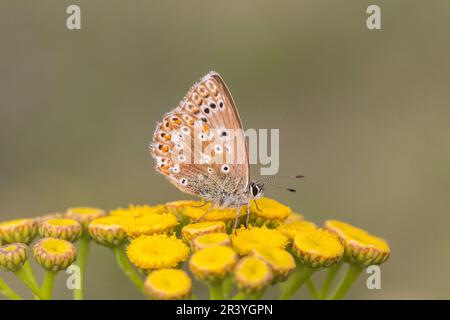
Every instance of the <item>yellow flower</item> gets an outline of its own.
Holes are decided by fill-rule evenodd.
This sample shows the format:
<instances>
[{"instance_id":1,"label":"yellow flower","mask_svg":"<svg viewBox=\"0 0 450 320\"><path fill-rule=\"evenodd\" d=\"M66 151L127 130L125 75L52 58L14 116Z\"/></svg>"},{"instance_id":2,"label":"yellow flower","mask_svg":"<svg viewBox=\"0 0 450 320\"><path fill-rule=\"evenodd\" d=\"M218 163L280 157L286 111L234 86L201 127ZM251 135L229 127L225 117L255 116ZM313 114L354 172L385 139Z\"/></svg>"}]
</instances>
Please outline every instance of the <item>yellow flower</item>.
<instances>
[{"instance_id":1,"label":"yellow flower","mask_svg":"<svg viewBox=\"0 0 450 320\"><path fill-rule=\"evenodd\" d=\"M38 225L45 221L52 219L59 219L64 217L64 214L56 212L55 213L51 213L40 216L35 218L35 220Z\"/></svg>"},{"instance_id":2,"label":"yellow flower","mask_svg":"<svg viewBox=\"0 0 450 320\"><path fill-rule=\"evenodd\" d=\"M161 269L152 272L146 279L145 284L146 291L151 298L159 300L180 300L189 298L192 287L192 281L186 273L185 271L178 269Z\"/></svg>"},{"instance_id":3,"label":"yellow flower","mask_svg":"<svg viewBox=\"0 0 450 320\"><path fill-rule=\"evenodd\" d=\"M74 207L67 209L65 216L68 218L76 220L85 228L87 228L88 224L93 220L95 219L106 215L106 212L102 209L90 207Z\"/></svg>"},{"instance_id":4,"label":"yellow flower","mask_svg":"<svg viewBox=\"0 0 450 320\"><path fill-rule=\"evenodd\" d=\"M0 238L1 242L6 243L13 243L17 242L29 244L35 237L37 233L37 224L34 219L16 219L14 220L7 221L0 223Z\"/></svg>"},{"instance_id":5,"label":"yellow flower","mask_svg":"<svg viewBox=\"0 0 450 320\"><path fill-rule=\"evenodd\" d=\"M170 237L166 235L152 235L150 236L142 236L133 240L127 249L127 254L131 262L137 267L141 269L146 270L175 267L187 259L190 251L187 245L181 240L173 236Z\"/></svg>"},{"instance_id":6,"label":"yellow flower","mask_svg":"<svg viewBox=\"0 0 450 320\"><path fill-rule=\"evenodd\" d=\"M148 235L166 233L171 233L178 224L177 218L172 214L166 213L168 214L151 214L132 219L126 222L125 226L125 230L129 237L133 238L138 237L142 235Z\"/></svg>"},{"instance_id":7,"label":"yellow flower","mask_svg":"<svg viewBox=\"0 0 450 320\"><path fill-rule=\"evenodd\" d=\"M92 239L99 243L103 245L112 247L117 246L122 243L127 239L127 235L125 231L125 226L128 220L130 220L133 218L117 215L119 216L108 216L95 219L90 223L88 227L88 231Z\"/></svg>"},{"instance_id":8,"label":"yellow flower","mask_svg":"<svg viewBox=\"0 0 450 320\"><path fill-rule=\"evenodd\" d=\"M345 248L345 257L347 261L355 263L365 267L374 264L380 264L386 261L390 255L390 249L388 243L383 239L370 234L364 230L343 222L335 220L328 220L325 224L325 228L339 237Z\"/></svg>"},{"instance_id":9,"label":"yellow flower","mask_svg":"<svg viewBox=\"0 0 450 320\"><path fill-rule=\"evenodd\" d=\"M230 247L224 246L214 246L196 251L191 257L189 261L189 267L195 277L201 280L211 282L220 281L229 274L238 260L237 255Z\"/></svg>"},{"instance_id":10,"label":"yellow flower","mask_svg":"<svg viewBox=\"0 0 450 320\"><path fill-rule=\"evenodd\" d=\"M201 217L203 221L224 221L225 223L229 223L234 222L237 213L237 209L233 208L216 208L212 209L206 213L203 217L202 216L209 208L212 204L208 204L201 207L194 207L192 206L186 207L184 212L186 216L195 221ZM246 213L243 207L238 215L243 217Z\"/></svg>"},{"instance_id":11,"label":"yellow flower","mask_svg":"<svg viewBox=\"0 0 450 320\"><path fill-rule=\"evenodd\" d=\"M182 236L185 241L189 241L200 235L209 233L222 232L226 232L226 227L224 221L205 221L201 222L189 224L183 227L181 232Z\"/></svg>"},{"instance_id":12,"label":"yellow flower","mask_svg":"<svg viewBox=\"0 0 450 320\"><path fill-rule=\"evenodd\" d=\"M293 223L291 222L296 222L304 220L304 216L302 214L298 213L291 213L284 222L286 224Z\"/></svg>"},{"instance_id":13,"label":"yellow flower","mask_svg":"<svg viewBox=\"0 0 450 320\"><path fill-rule=\"evenodd\" d=\"M208 247L212 247L220 245L223 246L230 246L231 243L229 235L225 233L219 232L215 233L210 233L201 235L197 237L192 240L192 245L194 250L200 250Z\"/></svg>"},{"instance_id":14,"label":"yellow flower","mask_svg":"<svg viewBox=\"0 0 450 320\"><path fill-rule=\"evenodd\" d=\"M321 229L308 229L310 230L305 230L296 234L293 241L293 248L301 263L313 268L328 267L340 261L343 257L344 249L338 237L328 231Z\"/></svg>"},{"instance_id":15,"label":"yellow flower","mask_svg":"<svg viewBox=\"0 0 450 320\"><path fill-rule=\"evenodd\" d=\"M40 223L38 228L40 236L44 238L49 237L61 239L69 241L74 242L80 237L82 232L82 228L79 222L73 219L49 219Z\"/></svg>"},{"instance_id":16,"label":"yellow flower","mask_svg":"<svg viewBox=\"0 0 450 320\"><path fill-rule=\"evenodd\" d=\"M245 292L250 293L255 293L259 292L267 287L272 281L273 276L272 272L270 268L265 261L256 257L252 256L248 256L241 259L237 264L234 271L234 276L236 283L239 288Z\"/></svg>"},{"instance_id":17,"label":"yellow flower","mask_svg":"<svg viewBox=\"0 0 450 320\"><path fill-rule=\"evenodd\" d=\"M110 215L113 216L119 215L122 216L126 216L136 218L144 217L145 216L166 213L167 211L165 205L150 206L146 205L131 205L127 208L118 208L110 211Z\"/></svg>"},{"instance_id":18,"label":"yellow flower","mask_svg":"<svg viewBox=\"0 0 450 320\"><path fill-rule=\"evenodd\" d=\"M251 201L250 209L251 215L251 224L258 226L266 225L270 227L275 226L282 222L291 215L291 209L275 200L264 197L260 199Z\"/></svg>"},{"instance_id":19,"label":"yellow flower","mask_svg":"<svg viewBox=\"0 0 450 320\"><path fill-rule=\"evenodd\" d=\"M70 242L61 239L49 238L43 238L36 243L33 247L33 253L35 258L38 263L47 270L52 271L57 271L66 269L69 266L75 261L77 255L77 251L74 245Z\"/></svg>"},{"instance_id":20,"label":"yellow flower","mask_svg":"<svg viewBox=\"0 0 450 320\"><path fill-rule=\"evenodd\" d=\"M313 222L307 221L295 221L297 222L286 223L280 224L277 228L278 231L287 237L287 238L292 239L294 238L296 234L302 231L311 229L315 229L318 227Z\"/></svg>"},{"instance_id":21,"label":"yellow flower","mask_svg":"<svg viewBox=\"0 0 450 320\"><path fill-rule=\"evenodd\" d=\"M198 201L186 200L178 200L180 201L176 201L170 202L165 204L166 210L170 213L174 214L180 221L184 219L185 215L185 209L188 207L198 207L202 205L203 203Z\"/></svg>"},{"instance_id":22,"label":"yellow flower","mask_svg":"<svg viewBox=\"0 0 450 320\"><path fill-rule=\"evenodd\" d=\"M284 281L295 270L296 266L295 260L291 254L287 251L283 249L268 247L260 247L251 252L254 256L264 260L271 268L274 276L274 281Z\"/></svg>"},{"instance_id":23,"label":"yellow flower","mask_svg":"<svg viewBox=\"0 0 450 320\"><path fill-rule=\"evenodd\" d=\"M14 243L12 244L8 244L0 247L0 268L6 271L15 271L21 269L23 265L27 259L27 252L28 248L26 244L20 243Z\"/></svg>"},{"instance_id":24,"label":"yellow flower","mask_svg":"<svg viewBox=\"0 0 450 320\"><path fill-rule=\"evenodd\" d=\"M232 246L238 254L243 255L249 254L252 250L258 248L262 246L267 246L279 248L284 248L287 243L288 239L278 231L273 229L269 229L264 226L262 227L257 227L241 228L236 230L236 234L231 235Z\"/></svg>"}]
</instances>

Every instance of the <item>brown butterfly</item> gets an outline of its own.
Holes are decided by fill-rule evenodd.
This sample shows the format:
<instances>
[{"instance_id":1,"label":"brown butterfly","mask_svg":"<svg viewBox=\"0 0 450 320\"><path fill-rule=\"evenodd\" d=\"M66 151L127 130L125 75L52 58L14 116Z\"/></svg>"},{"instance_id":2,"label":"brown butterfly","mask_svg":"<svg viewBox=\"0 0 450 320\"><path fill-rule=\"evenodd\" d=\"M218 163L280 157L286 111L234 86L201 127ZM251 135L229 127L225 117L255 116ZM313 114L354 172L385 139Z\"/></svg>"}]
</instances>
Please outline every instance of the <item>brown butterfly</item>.
<instances>
[{"instance_id":1,"label":"brown butterfly","mask_svg":"<svg viewBox=\"0 0 450 320\"><path fill-rule=\"evenodd\" d=\"M239 114L231 94L220 75L215 72L210 72L201 79L198 83L194 84L177 107L165 115L162 121L158 122L150 147L152 156L156 161L156 170L166 176L177 188L186 193L199 196L213 204L210 208L215 207L235 207L239 213L242 206L247 205L247 225L249 213L249 200L259 198L263 195L264 185L259 181L250 182L248 151L242 125ZM235 224L236 229L238 218L237 213Z\"/></svg>"}]
</instances>

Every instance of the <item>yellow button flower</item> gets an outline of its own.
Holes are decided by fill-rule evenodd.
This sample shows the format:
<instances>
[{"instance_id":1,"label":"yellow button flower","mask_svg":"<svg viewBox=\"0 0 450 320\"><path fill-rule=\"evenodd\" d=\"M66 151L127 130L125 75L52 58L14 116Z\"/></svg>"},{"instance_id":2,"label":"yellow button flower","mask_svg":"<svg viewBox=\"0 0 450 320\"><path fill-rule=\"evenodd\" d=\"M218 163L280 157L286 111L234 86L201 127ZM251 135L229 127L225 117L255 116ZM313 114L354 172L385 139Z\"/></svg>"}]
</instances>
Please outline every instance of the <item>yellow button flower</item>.
<instances>
[{"instance_id":1,"label":"yellow button flower","mask_svg":"<svg viewBox=\"0 0 450 320\"><path fill-rule=\"evenodd\" d=\"M26 244L20 243L14 243L12 244L8 244L0 247L0 268L6 271L15 271L22 268L23 264L27 261L27 252L28 248Z\"/></svg>"},{"instance_id":2,"label":"yellow button flower","mask_svg":"<svg viewBox=\"0 0 450 320\"><path fill-rule=\"evenodd\" d=\"M150 236L142 236L133 240L127 248L127 254L131 262L137 267L144 270L167 268L172 268L178 266L179 264L187 259L190 251L187 245L181 240L173 236L170 237L166 235L152 235Z\"/></svg>"},{"instance_id":3,"label":"yellow button flower","mask_svg":"<svg viewBox=\"0 0 450 320\"><path fill-rule=\"evenodd\" d=\"M258 226L266 225L270 227L276 226L290 216L292 212L290 208L286 206L275 200L264 197L257 200L252 200L250 205L251 219L251 224Z\"/></svg>"},{"instance_id":4,"label":"yellow button flower","mask_svg":"<svg viewBox=\"0 0 450 320\"><path fill-rule=\"evenodd\" d=\"M267 287L271 283L273 276L272 272L270 268L267 263L263 260L253 256L248 256L241 259L237 264L234 271L234 276L237 286L242 290L247 293L255 293L259 292Z\"/></svg>"},{"instance_id":5,"label":"yellow button flower","mask_svg":"<svg viewBox=\"0 0 450 320\"><path fill-rule=\"evenodd\" d=\"M304 230L312 229L316 229L318 227L313 222L307 221L294 221L296 222L286 223L280 224L277 228L278 231L287 237L287 238L292 239L294 238L296 234Z\"/></svg>"},{"instance_id":6,"label":"yellow button flower","mask_svg":"<svg viewBox=\"0 0 450 320\"><path fill-rule=\"evenodd\" d=\"M224 246L215 246L196 251L191 257L189 261L189 267L192 272L198 279L210 282L220 281L225 278L235 265L238 259L237 254L230 247Z\"/></svg>"},{"instance_id":7,"label":"yellow button flower","mask_svg":"<svg viewBox=\"0 0 450 320\"><path fill-rule=\"evenodd\" d=\"M203 203L199 201L185 200L181 200L177 201L169 202L165 204L166 210L170 213L174 214L180 221L184 219L185 215L185 211L187 207L198 207L202 206Z\"/></svg>"},{"instance_id":8,"label":"yellow button flower","mask_svg":"<svg viewBox=\"0 0 450 320\"><path fill-rule=\"evenodd\" d=\"M205 221L189 224L183 227L181 232L182 236L185 241L190 241L196 237L203 234L219 232L226 232L226 224L222 221Z\"/></svg>"},{"instance_id":9,"label":"yellow button flower","mask_svg":"<svg viewBox=\"0 0 450 320\"><path fill-rule=\"evenodd\" d=\"M202 217L202 221L223 221L226 223L234 222L235 216L236 218L237 209L231 208L215 208L208 211L203 217L203 215L208 209L212 205L208 204L201 207L197 207L189 206L191 207L186 207L184 212L187 217L194 221ZM242 216L246 214L246 213L243 207L238 215Z\"/></svg>"},{"instance_id":10,"label":"yellow button flower","mask_svg":"<svg viewBox=\"0 0 450 320\"><path fill-rule=\"evenodd\" d=\"M114 216L118 215L122 216L126 216L130 217L137 218L145 216L158 214L167 213L167 211L165 205L147 206L149 205L131 205L127 208L118 208L110 211L109 215Z\"/></svg>"},{"instance_id":11,"label":"yellow button flower","mask_svg":"<svg viewBox=\"0 0 450 320\"><path fill-rule=\"evenodd\" d=\"M18 242L27 244L33 241L37 233L37 224L34 219L17 219L13 220L7 221L0 223L0 242L5 243L13 243Z\"/></svg>"},{"instance_id":12,"label":"yellow button flower","mask_svg":"<svg viewBox=\"0 0 450 320\"><path fill-rule=\"evenodd\" d=\"M66 240L71 242L75 242L80 237L82 232L82 228L81 224L77 221L73 219L47 219L39 224L38 228L40 237L44 238L49 237L61 239Z\"/></svg>"},{"instance_id":13,"label":"yellow button flower","mask_svg":"<svg viewBox=\"0 0 450 320\"><path fill-rule=\"evenodd\" d=\"M52 219L57 219L64 218L64 214L63 213L55 212L56 213L51 213L36 217L35 220L38 225L43 222Z\"/></svg>"},{"instance_id":14,"label":"yellow button flower","mask_svg":"<svg viewBox=\"0 0 450 320\"><path fill-rule=\"evenodd\" d=\"M76 220L85 228L87 228L88 224L93 220L95 219L106 215L106 212L102 209L91 207L73 207L66 210L65 216L68 218Z\"/></svg>"},{"instance_id":15,"label":"yellow button flower","mask_svg":"<svg viewBox=\"0 0 450 320\"><path fill-rule=\"evenodd\" d=\"M295 235L293 242L293 248L301 262L306 265L313 268L328 267L340 261L343 257L344 249L338 237L328 231L321 229L311 229L309 230L305 230Z\"/></svg>"},{"instance_id":16,"label":"yellow button flower","mask_svg":"<svg viewBox=\"0 0 450 320\"><path fill-rule=\"evenodd\" d=\"M226 246L230 246L231 243L229 235L225 233L219 232L217 233L210 233L198 236L192 240L192 245L194 249L195 250L199 250L210 247L219 246L217 245Z\"/></svg>"},{"instance_id":17,"label":"yellow button flower","mask_svg":"<svg viewBox=\"0 0 450 320\"><path fill-rule=\"evenodd\" d=\"M260 247L256 249L252 252L253 255L263 260L271 267L274 277L274 281L284 281L295 270L296 266L295 260L293 256L287 251L283 249L276 248L270 247Z\"/></svg>"},{"instance_id":18,"label":"yellow button flower","mask_svg":"<svg viewBox=\"0 0 450 320\"><path fill-rule=\"evenodd\" d=\"M142 235L147 235L167 233L171 233L178 224L177 218L172 214L166 213L168 214L151 214L139 217L134 219L130 219L125 225L125 230L129 237L133 238L138 237Z\"/></svg>"},{"instance_id":19,"label":"yellow button flower","mask_svg":"<svg viewBox=\"0 0 450 320\"><path fill-rule=\"evenodd\" d=\"M355 263L365 267L374 264L380 264L386 261L390 255L390 249L388 243L383 239L370 234L364 230L343 222L335 220L327 220L324 227L331 232L335 233L339 237L345 248L345 257L347 261Z\"/></svg>"},{"instance_id":20,"label":"yellow button flower","mask_svg":"<svg viewBox=\"0 0 450 320\"><path fill-rule=\"evenodd\" d=\"M77 251L74 245L70 242L61 239L49 238L43 238L36 243L33 247L33 253L35 258L38 263L47 270L52 271L57 271L66 269L69 266L75 261L77 255Z\"/></svg>"},{"instance_id":21,"label":"yellow button flower","mask_svg":"<svg viewBox=\"0 0 450 320\"><path fill-rule=\"evenodd\" d=\"M117 246L124 242L127 238L125 227L126 223L133 218L117 215L119 216L108 216L95 219L90 223L88 227L88 231L92 239L93 239L100 244L112 247Z\"/></svg>"},{"instance_id":22,"label":"yellow button flower","mask_svg":"<svg viewBox=\"0 0 450 320\"><path fill-rule=\"evenodd\" d=\"M152 272L146 279L145 284L146 291L151 298L159 300L180 300L189 298L192 288L192 281L186 273L185 271L178 269L161 269Z\"/></svg>"},{"instance_id":23,"label":"yellow button flower","mask_svg":"<svg viewBox=\"0 0 450 320\"><path fill-rule=\"evenodd\" d=\"M288 216L284 222L286 224L293 223L291 222L296 222L304 220L304 216L302 214L298 213L290 213L292 214Z\"/></svg>"},{"instance_id":24,"label":"yellow button flower","mask_svg":"<svg viewBox=\"0 0 450 320\"><path fill-rule=\"evenodd\" d=\"M236 234L231 235L232 246L238 254L243 255L249 254L253 249L256 249L262 246L267 246L274 247L282 249L286 246L288 239L278 231L273 229L269 229L264 226L262 227L257 227L241 228L236 230Z\"/></svg>"}]
</instances>

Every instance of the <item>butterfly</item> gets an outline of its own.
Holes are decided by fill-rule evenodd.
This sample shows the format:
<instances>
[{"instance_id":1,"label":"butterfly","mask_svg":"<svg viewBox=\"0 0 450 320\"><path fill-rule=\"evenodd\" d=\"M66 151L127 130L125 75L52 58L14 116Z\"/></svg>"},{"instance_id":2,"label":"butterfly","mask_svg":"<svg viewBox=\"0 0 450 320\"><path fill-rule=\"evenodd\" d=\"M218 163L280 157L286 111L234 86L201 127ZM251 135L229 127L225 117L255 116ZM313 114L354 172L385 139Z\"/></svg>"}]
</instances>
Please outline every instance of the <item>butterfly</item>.
<instances>
[{"instance_id":1,"label":"butterfly","mask_svg":"<svg viewBox=\"0 0 450 320\"><path fill-rule=\"evenodd\" d=\"M241 120L235 103L223 79L217 72L211 71L192 86L178 106L164 115L163 120L157 123L150 146L152 156L156 162L156 170L162 174L181 191L193 195L198 196L213 204L207 211L214 207L236 208L237 212L234 226L236 230L240 209L247 205L247 226L249 216L250 200L262 197L264 192L264 184L260 181L250 181L248 150Z\"/></svg>"}]
</instances>

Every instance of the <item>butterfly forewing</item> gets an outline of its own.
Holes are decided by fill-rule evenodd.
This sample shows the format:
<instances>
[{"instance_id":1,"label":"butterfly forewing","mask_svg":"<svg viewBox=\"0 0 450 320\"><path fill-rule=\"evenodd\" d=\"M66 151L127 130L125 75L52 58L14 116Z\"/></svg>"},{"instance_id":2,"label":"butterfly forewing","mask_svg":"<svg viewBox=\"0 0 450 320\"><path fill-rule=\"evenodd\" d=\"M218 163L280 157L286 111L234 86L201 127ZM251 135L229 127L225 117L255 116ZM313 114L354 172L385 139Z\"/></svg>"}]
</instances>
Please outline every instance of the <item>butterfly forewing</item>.
<instances>
[{"instance_id":1,"label":"butterfly forewing","mask_svg":"<svg viewBox=\"0 0 450 320\"><path fill-rule=\"evenodd\" d=\"M249 173L248 156L242 124L236 106L230 93L220 75L211 71L189 90L185 97L175 109L165 115L162 121L157 124L151 147L152 155L156 161L156 168L183 192L201 196L208 200L221 204L232 204L233 195L243 193L247 188L249 181Z\"/></svg>"}]
</instances>

